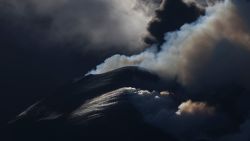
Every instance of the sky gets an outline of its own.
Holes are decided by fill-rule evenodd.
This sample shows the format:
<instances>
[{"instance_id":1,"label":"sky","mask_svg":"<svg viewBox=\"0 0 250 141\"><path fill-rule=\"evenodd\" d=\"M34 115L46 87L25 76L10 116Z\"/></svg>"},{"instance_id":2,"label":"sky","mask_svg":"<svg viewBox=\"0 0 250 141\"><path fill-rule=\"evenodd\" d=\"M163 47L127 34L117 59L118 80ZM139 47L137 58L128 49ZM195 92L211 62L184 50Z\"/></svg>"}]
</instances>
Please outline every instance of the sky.
<instances>
[{"instance_id":1,"label":"sky","mask_svg":"<svg viewBox=\"0 0 250 141\"><path fill-rule=\"evenodd\" d=\"M174 114L173 111L162 112L160 108L155 111L157 116L153 117L144 114L148 122L174 135L181 132L183 137L193 138L202 126L208 126L207 123L218 124L221 120L226 122L219 124L223 131L226 124L233 130L237 126L237 131L229 135L222 136L217 140L226 141L239 139L248 141L250 137L246 134L249 130L249 106L248 102L250 89L250 21L249 12L250 4L249 0L125 0L32 0L0 0L0 64L1 68L0 79L0 107L4 114L1 118L0 122L5 122L28 106L32 104L42 97L51 95L58 87L73 80L78 77L93 74L99 74L111 71L126 66L138 66L156 74L163 79L176 82L184 89L186 94L181 103L176 102L178 110L174 112L176 117L170 118L165 115ZM193 127L193 133L184 130ZM178 124L172 126L171 121ZM144 109L139 104L138 109ZM182 120L178 116L184 116ZM193 123L197 119L199 123ZM214 130L214 126L208 129ZM183 130L179 129L184 126Z\"/></svg>"}]
</instances>

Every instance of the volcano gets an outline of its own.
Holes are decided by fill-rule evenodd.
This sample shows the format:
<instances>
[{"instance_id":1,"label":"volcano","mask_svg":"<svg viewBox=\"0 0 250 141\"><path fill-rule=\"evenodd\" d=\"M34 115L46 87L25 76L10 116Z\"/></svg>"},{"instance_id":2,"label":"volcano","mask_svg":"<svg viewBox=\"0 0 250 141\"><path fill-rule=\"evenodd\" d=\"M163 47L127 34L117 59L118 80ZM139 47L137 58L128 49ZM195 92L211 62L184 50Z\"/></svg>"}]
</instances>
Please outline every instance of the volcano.
<instances>
[{"instance_id":1,"label":"volcano","mask_svg":"<svg viewBox=\"0 0 250 141\"><path fill-rule=\"evenodd\" d=\"M98 140L114 140L129 141L145 139L148 140L155 140L174 141L175 139L159 129L148 124L144 119L141 113L135 105L133 99L134 95L147 95L153 99L157 98L156 93L164 90L173 88L176 84L172 84L165 80L160 79L158 76L141 68L135 67L125 67L107 73L95 75L87 75L77 79L72 82L61 87L52 95L43 99L32 105L17 116L14 120L10 121L7 127L5 140L16 141L16 140L37 141L53 141L57 140L66 141L73 140L77 141L84 140L89 140L93 141Z\"/></svg>"}]
</instances>

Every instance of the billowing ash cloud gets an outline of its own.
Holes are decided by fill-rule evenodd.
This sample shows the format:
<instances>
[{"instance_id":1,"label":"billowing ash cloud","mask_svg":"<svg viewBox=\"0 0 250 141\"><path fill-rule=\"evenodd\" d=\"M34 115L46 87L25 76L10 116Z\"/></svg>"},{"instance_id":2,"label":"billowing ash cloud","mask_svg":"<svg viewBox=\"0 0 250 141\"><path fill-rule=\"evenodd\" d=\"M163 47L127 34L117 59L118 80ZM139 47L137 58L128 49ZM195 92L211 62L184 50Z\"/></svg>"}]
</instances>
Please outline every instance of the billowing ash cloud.
<instances>
[{"instance_id":1,"label":"billowing ash cloud","mask_svg":"<svg viewBox=\"0 0 250 141\"><path fill-rule=\"evenodd\" d=\"M91 74L101 73L125 66L138 66L157 73L163 78L171 79L179 83L183 89L177 90L174 96L168 96L168 102L157 105L153 104L155 109L150 112L147 111L148 103L142 106L138 106L141 110L145 117L145 120L182 140L219 140L223 141L238 140L249 140L249 135L245 134L249 131L249 102L250 98L249 94L250 80L250 20L248 12L250 7L250 2L245 0L227 0L223 1L217 1L210 5L204 5L205 14L192 23L185 24L177 31L165 33L165 38L166 42L162 45L160 51L154 46L147 50L139 54L131 56L115 55L105 60L103 64L98 65L95 70L90 71ZM241 130L236 132L236 128ZM135 103L143 103L138 101Z\"/></svg>"},{"instance_id":2,"label":"billowing ash cloud","mask_svg":"<svg viewBox=\"0 0 250 141\"><path fill-rule=\"evenodd\" d=\"M164 33L174 31L178 29L185 23L190 23L196 20L203 12L204 11L200 9L194 6L195 5L186 4L181 0L163 0L159 8L156 10L155 15L148 25L148 30L149 34L144 38L145 43L150 44L156 44L161 45L164 41Z\"/></svg>"},{"instance_id":3,"label":"billowing ash cloud","mask_svg":"<svg viewBox=\"0 0 250 141\"><path fill-rule=\"evenodd\" d=\"M200 18L196 21L190 24L183 25L179 31L171 32L167 33L165 37L167 41L162 45L161 49L158 53L155 49L150 49L140 54L128 57L121 55L116 55L108 59L101 65L97 66L97 70L91 72L94 73L100 73L115 69L118 67L130 65L134 65L143 67L158 73L164 77L169 77L178 78L179 82L186 86L205 86L218 85L228 83L233 83L245 86L249 84L248 80L249 76L248 73L250 68L248 67L250 62L249 53L250 43L249 26L248 28L249 19L246 14L249 3L245 1L237 1L226 0L206 9L206 15Z\"/></svg>"},{"instance_id":4,"label":"billowing ash cloud","mask_svg":"<svg viewBox=\"0 0 250 141\"><path fill-rule=\"evenodd\" d=\"M86 44L83 48L89 47L89 49L97 48L112 47L120 48L124 47L132 49L137 49L143 47L142 37L147 33L146 29L147 25L154 13L154 9L156 9L161 1L157 0L153 1L145 0L127 0L125 1L109 0L104 1L100 0L73 0L69 1L65 0L55 0L51 1L47 0L43 1L35 0L26 0L22 1L16 0L0 1L1 7L7 9L7 8L21 16L45 17L49 20L46 22L49 38L57 41L74 40L78 39L78 42L82 42Z\"/></svg>"}]
</instances>

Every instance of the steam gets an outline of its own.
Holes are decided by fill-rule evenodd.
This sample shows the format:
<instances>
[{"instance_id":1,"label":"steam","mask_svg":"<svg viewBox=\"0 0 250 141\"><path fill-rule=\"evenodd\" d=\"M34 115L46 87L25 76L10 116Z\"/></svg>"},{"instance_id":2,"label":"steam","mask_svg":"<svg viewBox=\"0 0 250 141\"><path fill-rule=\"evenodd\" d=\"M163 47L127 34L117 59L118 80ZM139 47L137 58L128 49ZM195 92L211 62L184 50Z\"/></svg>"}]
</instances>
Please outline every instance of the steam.
<instances>
[{"instance_id":1,"label":"steam","mask_svg":"<svg viewBox=\"0 0 250 141\"><path fill-rule=\"evenodd\" d=\"M143 67L149 70L157 73L163 77L168 78L178 78L178 80L182 85L200 87L214 85L224 85L225 83L234 81L240 85L246 85L250 84L249 81L250 61L249 54L250 44L249 19L246 14L247 10L246 7L250 7L249 3L243 0L239 1L227 0L216 4L216 5L207 7L205 16L200 17L198 20L190 24L183 25L179 31L166 33L165 39L166 41L162 46L159 52L155 51L154 47L139 54L131 56L117 55L111 57L105 60L103 64L98 65L96 70L92 70L90 73L94 74L106 72L120 67L132 65Z\"/></svg>"}]
</instances>

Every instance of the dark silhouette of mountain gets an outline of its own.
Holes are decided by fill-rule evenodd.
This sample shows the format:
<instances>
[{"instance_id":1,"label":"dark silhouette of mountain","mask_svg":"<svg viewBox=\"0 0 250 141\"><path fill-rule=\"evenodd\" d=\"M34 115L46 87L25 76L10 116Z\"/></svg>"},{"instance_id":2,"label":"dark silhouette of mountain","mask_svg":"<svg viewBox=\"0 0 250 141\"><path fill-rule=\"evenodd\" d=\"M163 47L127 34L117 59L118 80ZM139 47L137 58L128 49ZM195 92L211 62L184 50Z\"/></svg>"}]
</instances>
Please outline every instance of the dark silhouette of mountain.
<instances>
[{"instance_id":1,"label":"dark silhouette of mountain","mask_svg":"<svg viewBox=\"0 0 250 141\"><path fill-rule=\"evenodd\" d=\"M126 67L102 74L94 75L88 75L81 78L58 89L58 91L52 96L45 98L31 106L13 120L9 122L4 131L5 135L4 140L17 141L77 141L88 140L92 141L99 140L113 140L128 141L141 140L174 141L174 139L166 133L157 128L152 126L145 122L143 117L140 113L129 100L128 94L119 94L107 93L124 87L133 87L143 89L152 90L171 89L176 85L169 82L161 80L158 76L141 68L135 67ZM78 113L85 113L74 117L74 114L78 115L77 111L81 111Z\"/></svg>"}]
</instances>

